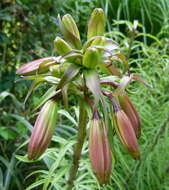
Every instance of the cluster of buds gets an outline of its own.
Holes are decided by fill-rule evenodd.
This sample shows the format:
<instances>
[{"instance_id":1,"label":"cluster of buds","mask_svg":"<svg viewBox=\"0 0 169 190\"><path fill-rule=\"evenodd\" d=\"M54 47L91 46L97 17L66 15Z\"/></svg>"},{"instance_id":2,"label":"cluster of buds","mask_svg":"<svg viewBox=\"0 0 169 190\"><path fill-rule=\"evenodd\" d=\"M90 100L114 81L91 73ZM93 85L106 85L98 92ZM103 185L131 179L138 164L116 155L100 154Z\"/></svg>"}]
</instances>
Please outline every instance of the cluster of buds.
<instances>
[{"instance_id":1,"label":"cluster of buds","mask_svg":"<svg viewBox=\"0 0 169 190\"><path fill-rule=\"evenodd\" d=\"M93 110L93 114L89 115L90 123L89 148L89 152L92 168L100 184L107 183L111 173L112 164L111 159L113 152L111 152L110 142L114 136L114 132L107 125L111 119L115 131L121 142L134 159L139 159L140 156L137 139L141 135L140 124L140 120L137 111L125 91L128 86L134 79L148 85L142 78L137 75L130 72L128 62L124 55L120 52L120 48L118 44L110 38L105 36L105 17L102 9L96 8L89 19L87 35L87 41L82 45L79 31L71 15L68 14L62 17L58 16L58 23L64 39L57 37L54 41L54 47L59 56L47 57L36 60L23 65L17 70L17 74L22 75L21 80L34 80L28 95L42 82L48 83L53 86L41 97L38 109L42 104L43 106L35 123L28 148L28 159L38 159L48 146L55 128L57 109L58 99L62 99L68 108L68 98L70 94L76 97L81 101L88 102L88 106ZM108 110L112 110L111 115L102 113ZM108 133L112 138L108 138ZM122 63L122 67L118 66ZM103 101L107 101L106 105ZM79 117L83 119L86 117ZM96 112L96 106L98 109ZM76 143L82 143L81 141Z\"/></svg>"}]
</instances>

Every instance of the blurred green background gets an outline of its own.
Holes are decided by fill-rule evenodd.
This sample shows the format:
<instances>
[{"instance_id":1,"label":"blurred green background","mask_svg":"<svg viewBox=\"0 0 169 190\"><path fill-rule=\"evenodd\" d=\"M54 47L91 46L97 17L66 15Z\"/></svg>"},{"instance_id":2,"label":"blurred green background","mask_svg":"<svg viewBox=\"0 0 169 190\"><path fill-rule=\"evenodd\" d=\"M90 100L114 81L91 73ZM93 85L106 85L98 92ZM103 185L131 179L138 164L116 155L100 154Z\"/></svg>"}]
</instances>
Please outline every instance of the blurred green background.
<instances>
[{"instance_id":1,"label":"blurred green background","mask_svg":"<svg viewBox=\"0 0 169 190\"><path fill-rule=\"evenodd\" d=\"M138 83L133 83L129 89L132 92L130 96L136 106L142 121L142 136L139 140L142 157L141 161L135 161L130 158L120 145L118 140L115 140L115 145L116 151L115 156L116 160L109 185L100 187L91 171L88 157L87 144L87 140L84 146L79 172L75 185L75 189L85 190L100 189L110 190L114 189L125 190L169 190L169 184L169 92L169 0L55 0L1 0L0 3L0 190L29 190L33 189L38 190L57 190L64 189L69 169L71 165L72 147L75 142L77 131L75 127L78 119L78 107L74 105L74 99L69 99L73 106L67 110L60 108L56 132L52 144L46 153L46 155L42 160L35 163L28 163L24 156L27 150L25 145L30 135L30 131L37 115L31 111L46 88L42 86L32 95L24 107L23 102L31 83L29 81L19 82L15 82L19 78L16 74L16 69L21 65L35 59L56 54L53 48L53 41L59 33L57 19L58 13L62 16L67 13L71 14L75 20L79 28L83 42L86 38L87 21L93 9L99 7L104 9L107 19L106 27L107 31L106 35L111 37L119 43L123 52L128 58L131 69L134 73L137 73L150 83L153 88L149 89ZM132 27L135 19L143 26L138 27L136 36L132 38L130 27Z\"/></svg>"}]
</instances>

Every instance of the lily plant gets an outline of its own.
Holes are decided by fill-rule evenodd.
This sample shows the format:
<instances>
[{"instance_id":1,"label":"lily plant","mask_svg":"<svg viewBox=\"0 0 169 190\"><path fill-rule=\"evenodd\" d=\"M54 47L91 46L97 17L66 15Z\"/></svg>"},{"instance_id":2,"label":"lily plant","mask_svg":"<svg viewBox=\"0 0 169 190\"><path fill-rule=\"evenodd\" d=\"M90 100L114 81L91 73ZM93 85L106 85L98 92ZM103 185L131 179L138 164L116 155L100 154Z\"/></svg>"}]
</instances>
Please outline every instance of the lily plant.
<instances>
[{"instance_id":1,"label":"lily plant","mask_svg":"<svg viewBox=\"0 0 169 190\"><path fill-rule=\"evenodd\" d=\"M41 98L36 109L41 109L35 123L30 139L28 147L28 159L32 160L36 160L42 155L49 145L56 126L57 118L58 104L65 103L65 109L69 109L68 105L70 94L79 100L79 119L77 141L74 150L74 154L68 182L68 189L72 188L76 177L83 145L88 129L86 126L89 126L89 155L93 171L100 184L104 184L108 183L111 174L112 166L112 158L114 155L114 149L112 146L115 134L118 136L120 141L128 153L136 160L140 159L140 155L138 139L141 134L141 125L138 113L135 107L129 97L126 90L127 86L135 80L142 82L146 85L148 85L142 78L137 75L130 72L128 61L121 52L118 44L110 38L105 37L105 18L104 11L100 8L96 8L92 13L88 23L87 37L87 41L82 44L79 31L71 15L67 14L62 17L58 16L58 22L63 38L57 37L54 41L54 47L59 56L46 57L38 59L21 66L17 71L17 74L21 75L21 80L34 80L26 98L27 99L33 90L43 83L52 85Z\"/></svg>"}]
</instances>

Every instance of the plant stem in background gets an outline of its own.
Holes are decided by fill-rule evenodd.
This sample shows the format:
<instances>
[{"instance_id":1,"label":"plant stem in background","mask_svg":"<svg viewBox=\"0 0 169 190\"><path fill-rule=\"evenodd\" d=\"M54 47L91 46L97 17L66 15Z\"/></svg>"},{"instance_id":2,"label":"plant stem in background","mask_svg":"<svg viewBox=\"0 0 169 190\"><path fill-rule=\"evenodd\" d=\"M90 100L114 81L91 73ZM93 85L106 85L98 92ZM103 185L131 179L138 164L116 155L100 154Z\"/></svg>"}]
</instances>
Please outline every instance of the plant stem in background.
<instances>
[{"instance_id":1,"label":"plant stem in background","mask_svg":"<svg viewBox=\"0 0 169 190\"><path fill-rule=\"evenodd\" d=\"M71 190L74 184L74 180L75 180L79 165L79 162L81 154L84 141L86 134L86 127L87 113L85 107L84 102L85 101L81 100L80 105L79 121L78 132L77 143L74 150L73 162L72 167L71 167L68 181L68 185L67 190Z\"/></svg>"},{"instance_id":2,"label":"plant stem in background","mask_svg":"<svg viewBox=\"0 0 169 190\"><path fill-rule=\"evenodd\" d=\"M132 49L132 46L135 39L135 35L134 30L131 34L131 36L129 36L129 45L127 55L127 60L130 58Z\"/></svg>"}]
</instances>

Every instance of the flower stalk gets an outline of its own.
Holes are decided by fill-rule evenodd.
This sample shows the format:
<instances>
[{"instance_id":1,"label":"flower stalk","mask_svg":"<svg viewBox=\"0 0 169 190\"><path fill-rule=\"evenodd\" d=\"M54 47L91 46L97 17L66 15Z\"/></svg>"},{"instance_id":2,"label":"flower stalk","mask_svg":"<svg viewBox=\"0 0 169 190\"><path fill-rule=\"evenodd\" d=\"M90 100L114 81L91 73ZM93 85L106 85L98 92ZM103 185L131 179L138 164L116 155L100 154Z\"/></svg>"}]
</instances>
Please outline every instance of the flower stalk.
<instances>
[{"instance_id":1,"label":"flower stalk","mask_svg":"<svg viewBox=\"0 0 169 190\"><path fill-rule=\"evenodd\" d=\"M86 109L84 109L85 104L83 100L81 100L80 105L79 119L78 132L77 142L74 149L73 161L72 166L70 170L69 178L67 184L68 184L67 189L67 190L71 190L74 185L74 181L76 178L77 173L79 166L79 162L82 150L82 149L84 142L86 134L86 128L87 118L87 114Z\"/></svg>"}]
</instances>

